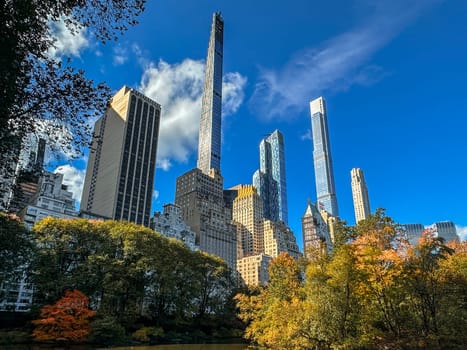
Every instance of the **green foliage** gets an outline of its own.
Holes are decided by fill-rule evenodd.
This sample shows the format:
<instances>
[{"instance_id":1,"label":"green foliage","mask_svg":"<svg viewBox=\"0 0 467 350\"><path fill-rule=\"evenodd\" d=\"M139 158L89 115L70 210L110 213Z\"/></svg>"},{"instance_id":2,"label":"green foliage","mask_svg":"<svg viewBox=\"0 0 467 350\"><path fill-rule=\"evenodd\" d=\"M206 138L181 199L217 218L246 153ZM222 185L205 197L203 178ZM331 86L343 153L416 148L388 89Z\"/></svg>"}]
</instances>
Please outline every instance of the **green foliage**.
<instances>
[{"instance_id":1,"label":"green foliage","mask_svg":"<svg viewBox=\"0 0 467 350\"><path fill-rule=\"evenodd\" d=\"M24 226L17 217L11 216L0 212L0 285L5 281L21 277L22 271L20 267L25 268L30 262L34 249L33 241L30 235Z\"/></svg>"},{"instance_id":2,"label":"green foliage","mask_svg":"<svg viewBox=\"0 0 467 350\"><path fill-rule=\"evenodd\" d=\"M230 269L220 258L201 252L193 252L180 242L168 239L149 229L132 223L111 221L100 222L83 220L66 220L47 218L36 225L33 230L38 250L33 263L33 276L36 287L35 303L39 305L56 301L65 289L76 288L89 295L92 308L96 310L101 318L109 317L127 329L133 329L135 323L141 321L167 329L172 328L192 329L194 324L198 327L216 328L224 325L226 319L232 319L234 312L229 303L234 285Z\"/></svg>"},{"instance_id":3,"label":"green foliage","mask_svg":"<svg viewBox=\"0 0 467 350\"><path fill-rule=\"evenodd\" d=\"M382 209L353 228L342 227L338 229L343 239L329 256L323 252L307 262L305 280L301 281L295 264L284 255L271 263L271 281L267 288L247 291L236 296L239 317L246 323L245 337L262 346L279 349L415 349L464 349L467 342L465 331L467 324L467 244L456 242L445 243L427 232L416 246L410 246L404 237L401 227L385 214Z\"/></svg>"},{"instance_id":4,"label":"green foliage","mask_svg":"<svg viewBox=\"0 0 467 350\"><path fill-rule=\"evenodd\" d=\"M125 333L125 328L114 318L107 316L106 317L99 319L94 320L90 325L91 329L90 341L94 343L100 344L108 346L125 342L126 338Z\"/></svg>"}]
</instances>

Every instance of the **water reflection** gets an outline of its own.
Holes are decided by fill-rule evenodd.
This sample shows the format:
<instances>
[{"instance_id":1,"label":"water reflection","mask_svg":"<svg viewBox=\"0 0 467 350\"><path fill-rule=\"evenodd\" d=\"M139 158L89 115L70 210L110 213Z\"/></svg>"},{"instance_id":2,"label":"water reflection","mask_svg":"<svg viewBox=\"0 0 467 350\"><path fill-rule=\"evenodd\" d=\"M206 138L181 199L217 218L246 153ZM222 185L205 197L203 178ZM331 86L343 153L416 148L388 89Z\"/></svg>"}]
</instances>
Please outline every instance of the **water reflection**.
<instances>
[{"instance_id":1,"label":"water reflection","mask_svg":"<svg viewBox=\"0 0 467 350\"><path fill-rule=\"evenodd\" d=\"M144 346L139 346L121 347L115 348L112 350L243 350L248 349L248 344L172 344L170 345L166 345Z\"/></svg>"},{"instance_id":2,"label":"water reflection","mask_svg":"<svg viewBox=\"0 0 467 350\"><path fill-rule=\"evenodd\" d=\"M246 344L177 344L163 345L141 346L130 346L110 348L97 348L90 346L67 346L45 345L29 344L31 345L0 345L0 349L5 350L95 350L97 349L102 350L106 349L107 350L241 350L254 349Z\"/></svg>"}]
</instances>

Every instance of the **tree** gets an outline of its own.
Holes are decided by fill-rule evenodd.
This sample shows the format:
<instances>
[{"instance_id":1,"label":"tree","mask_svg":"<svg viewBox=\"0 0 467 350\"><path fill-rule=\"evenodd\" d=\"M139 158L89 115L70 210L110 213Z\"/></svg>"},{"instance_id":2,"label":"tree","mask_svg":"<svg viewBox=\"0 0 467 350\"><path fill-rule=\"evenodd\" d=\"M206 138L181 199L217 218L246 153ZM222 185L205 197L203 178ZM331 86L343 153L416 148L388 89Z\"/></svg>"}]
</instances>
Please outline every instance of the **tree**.
<instances>
[{"instance_id":1,"label":"tree","mask_svg":"<svg viewBox=\"0 0 467 350\"><path fill-rule=\"evenodd\" d=\"M77 290L67 290L62 298L52 305L47 305L42 308L40 314L40 319L31 322L36 326L33 332L33 337L39 341L53 341L80 342L84 341L90 333L90 319L95 315L95 311L89 310L89 300L83 293Z\"/></svg>"},{"instance_id":2,"label":"tree","mask_svg":"<svg viewBox=\"0 0 467 350\"><path fill-rule=\"evenodd\" d=\"M0 285L6 280L16 277L19 277L28 266L32 257L34 250L34 244L31 236L27 230L17 217L0 213Z\"/></svg>"},{"instance_id":3,"label":"tree","mask_svg":"<svg viewBox=\"0 0 467 350\"><path fill-rule=\"evenodd\" d=\"M310 328L309 305L304 304L300 269L298 263L286 253L282 253L272 260L269 267L270 282L266 288L261 288L250 293L241 293L236 296L237 305L240 310L239 316L247 325L245 333L245 337L263 346L284 349L302 349L311 348L321 342L308 332Z\"/></svg>"},{"instance_id":4,"label":"tree","mask_svg":"<svg viewBox=\"0 0 467 350\"><path fill-rule=\"evenodd\" d=\"M78 289L93 298L101 286L101 265L94 260L97 256L105 257L112 253L112 242L106 231L103 223L90 221L83 219L70 220L58 219L49 217L42 220L33 227L32 234L36 242L37 250L33 260L32 275L35 286L35 293L34 298L36 304L49 304L57 300L66 289Z\"/></svg>"},{"instance_id":5,"label":"tree","mask_svg":"<svg viewBox=\"0 0 467 350\"><path fill-rule=\"evenodd\" d=\"M442 261L447 260L450 255L455 251L444 244L444 239L435 236L432 230L429 229L424 231L417 244L409 250L407 264L407 284L411 295L410 302L415 320L414 325L419 326L414 329L415 333L420 332L424 337L432 335L438 336L440 333L440 317L443 308L449 306L442 303L443 297L446 292L452 292L452 290L446 290L451 280L445 278L445 274L452 275L453 270L449 268L449 265L444 265L444 270L441 274L440 265Z\"/></svg>"},{"instance_id":6,"label":"tree","mask_svg":"<svg viewBox=\"0 0 467 350\"><path fill-rule=\"evenodd\" d=\"M60 61L50 55L50 51L57 43L53 35L53 27L61 20L74 35L85 28L100 41L114 40L131 25L137 24L135 19L144 9L145 0L4 0L0 5L0 46L2 50L0 57L0 123L0 173L7 177L12 175L21 142L27 133L35 133L48 136L49 140L48 144L52 149L64 151L68 154L81 154L83 147L87 147L91 131L90 118L102 114L109 97L109 90L103 83L95 85L93 81L86 78L84 71L74 69L69 58Z\"/></svg>"}]
</instances>

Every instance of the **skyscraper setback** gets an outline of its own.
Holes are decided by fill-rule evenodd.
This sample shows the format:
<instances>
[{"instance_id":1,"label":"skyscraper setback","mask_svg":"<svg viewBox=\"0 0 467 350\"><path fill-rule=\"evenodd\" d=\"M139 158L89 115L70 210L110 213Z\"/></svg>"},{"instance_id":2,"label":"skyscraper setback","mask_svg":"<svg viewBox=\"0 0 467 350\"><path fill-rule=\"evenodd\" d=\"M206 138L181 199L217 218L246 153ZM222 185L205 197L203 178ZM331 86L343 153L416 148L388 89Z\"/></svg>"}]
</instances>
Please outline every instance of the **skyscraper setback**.
<instances>
[{"instance_id":1,"label":"skyscraper setback","mask_svg":"<svg viewBox=\"0 0 467 350\"><path fill-rule=\"evenodd\" d=\"M214 13L211 28L205 72L205 79L202 100L202 104L199 134L198 156L197 167L203 171L207 175L212 167L220 172L221 146L222 94L223 50L223 41L224 21L219 13Z\"/></svg>"},{"instance_id":2,"label":"skyscraper setback","mask_svg":"<svg viewBox=\"0 0 467 350\"><path fill-rule=\"evenodd\" d=\"M351 171L351 184L355 216L356 223L367 218L371 214L369 200L368 192L362 169L358 168L353 168Z\"/></svg>"},{"instance_id":3,"label":"skyscraper setback","mask_svg":"<svg viewBox=\"0 0 467 350\"><path fill-rule=\"evenodd\" d=\"M331 153L327 120L326 105L322 96L310 102L313 148L314 167L318 205L319 209L324 209L333 216L338 217L338 208L335 188Z\"/></svg>"},{"instance_id":4,"label":"skyscraper setback","mask_svg":"<svg viewBox=\"0 0 467 350\"><path fill-rule=\"evenodd\" d=\"M263 201L263 213L264 217L273 221L282 221L287 224L288 218L285 161L284 144L283 135L279 130L275 130L271 135L261 141L260 146L260 169L255 172L253 176L253 184L256 188Z\"/></svg>"},{"instance_id":5,"label":"skyscraper setback","mask_svg":"<svg viewBox=\"0 0 467 350\"><path fill-rule=\"evenodd\" d=\"M123 220L149 226L149 219L152 201L160 116L161 109L160 105L137 91L124 86L113 96L105 113L96 123L94 129L94 135L88 162L80 210L117 220Z\"/></svg>"}]
</instances>

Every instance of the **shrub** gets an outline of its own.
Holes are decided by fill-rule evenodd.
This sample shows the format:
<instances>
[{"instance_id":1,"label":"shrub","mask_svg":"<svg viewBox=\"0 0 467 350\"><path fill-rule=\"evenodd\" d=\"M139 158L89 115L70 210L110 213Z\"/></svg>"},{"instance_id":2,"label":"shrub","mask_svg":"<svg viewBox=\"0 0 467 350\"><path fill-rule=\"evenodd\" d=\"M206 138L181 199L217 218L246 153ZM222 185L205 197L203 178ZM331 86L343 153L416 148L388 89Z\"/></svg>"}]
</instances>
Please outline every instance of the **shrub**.
<instances>
[{"instance_id":1,"label":"shrub","mask_svg":"<svg viewBox=\"0 0 467 350\"><path fill-rule=\"evenodd\" d=\"M162 328L158 327L144 327L132 333L132 338L137 341L142 342L149 342L154 340L155 338L160 337L164 335L164 332Z\"/></svg>"},{"instance_id":2,"label":"shrub","mask_svg":"<svg viewBox=\"0 0 467 350\"><path fill-rule=\"evenodd\" d=\"M95 320L91 324L91 333L90 340L95 343L105 345L112 345L122 343L126 341L125 330L123 326L118 323L118 321L111 317L103 317L105 318Z\"/></svg>"}]
</instances>

